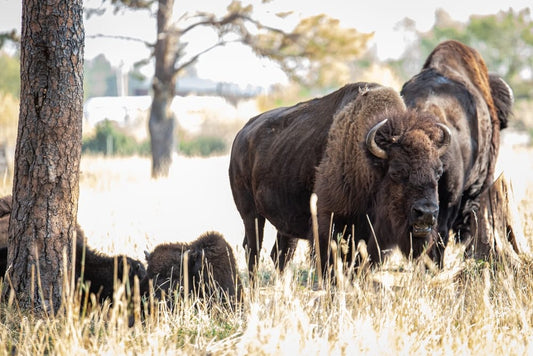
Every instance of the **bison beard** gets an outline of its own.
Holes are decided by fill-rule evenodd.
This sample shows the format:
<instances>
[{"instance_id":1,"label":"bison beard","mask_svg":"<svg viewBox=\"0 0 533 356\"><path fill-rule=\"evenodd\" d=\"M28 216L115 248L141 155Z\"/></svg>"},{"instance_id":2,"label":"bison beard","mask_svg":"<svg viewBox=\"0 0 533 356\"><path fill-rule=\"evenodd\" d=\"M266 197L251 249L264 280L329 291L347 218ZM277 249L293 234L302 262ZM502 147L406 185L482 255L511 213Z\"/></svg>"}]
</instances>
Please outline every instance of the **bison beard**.
<instances>
[{"instance_id":1,"label":"bison beard","mask_svg":"<svg viewBox=\"0 0 533 356\"><path fill-rule=\"evenodd\" d=\"M160 299L163 294L171 298L176 290L180 295L187 282L189 295L194 295L212 301L222 301L234 306L235 301L241 301L242 295L242 286L238 274L237 267L232 248L219 232L206 232L197 239L189 243L171 243L158 245L151 253L147 253L146 259L148 264L146 277L140 283L141 294L147 296L150 291L150 281L152 279L156 298ZM185 260L188 261L186 271L183 265Z\"/></svg>"},{"instance_id":2,"label":"bison beard","mask_svg":"<svg viewBox=\"0 0 533 356\"><path fill-rule=\"evenodd\" d=\"M134 279L136 276L140 281L146 273L143 264L139 261L123 255L115 256L106 256L92 249L86 245L86 240L84 232L78 224L76 227L76 256L75 277L76 281L87 282L89 293L95 294L101 303L108 298L112 299L115 286L115 271L119 284L124 276L124 260L128 266L127 276L129 285L133 287ZM12 201L12 197L10 195L0 198L0 276L4 277L7 267L7 224L11 213ZM82 267L84 268L83 280L80 280Z\"/></svg>"},{"instance_id":3,"label":"bison beard","mask_svg":"<svg viewBox=\"0 0 533 356\"><path fill-rule=\"evenodd\" d=\"M479 210L479 197L494 181L494 170L500 143L500 130L506 127L513 101L512 89L497 75L489 75L485 63L477 51L457 41L447 41L438 45L428 57L421 72L404 84L401 93L407 107L437 116L440 122L448 126L452 132L452 139L449 150L443 157L444 170L442 178L439 182L440 211L438 221L439 240L436 259L442 264L443 260L443 253L451 232L461 241L469 241L475 232L475 221L473 217Z\"/></svg>"},{"instance_id":4,"label":"bison beard","mask_svg":"<svg viewBox=\"0 0 533 356\"><path fill-rule=\"evenodd\" d=\"M398 245L406 255L419 253L435 234L434 227L438 209L437 182L442 170L441 156L446 149L449 139L449 129L438 123L434 115L408 111L398 93L391 89L368 83L358 83L348 85L329 95L287 108L280 108L262 114L250 120L237 135L233 143L229 171L230 181L234 199L245 226L244 245L248 253L248 268L252 278L261 247L265 220L269 220L278 230L277 240L303 238L311 241L309 199L313 191L317 192L321 260L323 270L329 265L328 252L331 236L337 237L346 230L345 239L355 226L355 240L363 239L369 243L373 260L378 261L377 245L373 243L367 216L375 228L379 246L384 249ZM334 219L334 233L330 234L329 227L332 212ZM282 258L279 265L281 270L287 260ZM412 231L414 243L409 242Z\"/></svg>"}]
</instances>

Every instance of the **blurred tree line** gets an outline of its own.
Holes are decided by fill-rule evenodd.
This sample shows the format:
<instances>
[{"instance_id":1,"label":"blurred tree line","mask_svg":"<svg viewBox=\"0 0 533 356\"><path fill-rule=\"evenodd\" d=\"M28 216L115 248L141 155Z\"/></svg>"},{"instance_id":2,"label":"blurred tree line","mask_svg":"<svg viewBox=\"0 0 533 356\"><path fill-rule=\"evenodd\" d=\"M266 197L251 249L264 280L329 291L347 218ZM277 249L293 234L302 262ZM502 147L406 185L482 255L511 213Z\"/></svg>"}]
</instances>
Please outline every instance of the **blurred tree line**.
<instances>
[{"instance_id":1,"label":"blurred tree line","mask_svg":"<svg viewBox=\"0 0 533 356\"><path fill-rule=\"evenodd\" d=\"M404 30L412 33L415 40L400 59L388 61L402 79L406 80L420 70L424 60L438 43L448 39L458 40L478 50L486 62L489 71L499 73L513 89L516 99L533 99L533 22L530 10L526 9L501 11L496 14L483 16L472 15L466 23L454 21L446 11L438 10L435 15L435 22L432 28L427 32L420 32L416 30L414 22L406 18L400 25Z\"/></svg>"},{"instance_id":2,"label":"blurred tree line","mask_svg":"<svg viewBox=\"0 0 533 356\"><path fill-rule=\"evenodd\" d=\"M294 54L301 50L296 43L285 43L282 35L274 31L254 38L257 51L276 60L287 70L294 83L287 87L281 87L260 99L260 108L266 109L276 106L287 105L334 90L348 82L369 80L366 75L377 65L379 70L393 72L398 82L402 83L418 72L427 56L437 44L446 39L456 39L477 49L486 61L489 70L501 74L511 86L518 101L533 101L533 20L529 9L516 10L510 9L491 15L473 15L465 22L454 21L445 10L436 10L434 26L427 32L417 31L415 22L407 18L396 26L410 36L412 42L400 58L381 62L373 51L357 52L356 48L365 48L365 37L361 37L361 42L346 42L350 38L358 38L358 33L341 32L337 21L321 15L306 19L296 26L295 32L307 34L305 47L307 51L314 51L319 61L294 61ZM16 122L18 118L18 99L20 91L19 64L18 53L9 56L6 52L0 52L0 128L0 141L5 141L7 136L16 135ZM118 95L117 84L118 70L102 55L85 62L85 97ZM336 61L322 49L327 48L329 53L336 53L349 43L351 47L344 53L355 53L344 61ZM143 78L135 70L128 74L130 85ZM0 44L17 38L10 33L2 37ZM267 51L272 46L281 46L279 51ZM324 40L335 36L335 41Z\"/></svg>"}]
</instances>

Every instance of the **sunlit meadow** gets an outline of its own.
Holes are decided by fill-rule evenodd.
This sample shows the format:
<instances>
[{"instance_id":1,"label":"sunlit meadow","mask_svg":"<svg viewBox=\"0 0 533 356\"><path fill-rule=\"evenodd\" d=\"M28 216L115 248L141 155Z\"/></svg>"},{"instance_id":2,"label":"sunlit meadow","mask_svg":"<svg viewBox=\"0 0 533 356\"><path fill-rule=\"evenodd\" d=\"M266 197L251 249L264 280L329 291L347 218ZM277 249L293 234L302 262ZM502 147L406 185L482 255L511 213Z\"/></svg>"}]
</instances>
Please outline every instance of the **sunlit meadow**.
<instances>
[{"instance_id":1,"label":"sunlit meadow","mask_svg":"<svg viewBox=\"0 0 533 356\"><path fill-rule=\"evenodd\" d=\"M393 260L376 271L362 271L352 279L341 279L336 286L319 289L309 276L310 266L304 244L300 246L297 257L282 277L277 275L268 257L276 233L271 226L267 228L260 266L258 287L252 288L247 283L244 253L242 249L243 227L232 199L227 173L229 157L185 158L177 156L168 179L150 180L150 161L145 158L114 159L99 157L82 157L78 219L88 238L89 245L107 254L124 253L143 260L143 250L150 250L161 242L192 240L206 230L219 230L234 248L246 287L246 297L242 308L228 310L196 300L179 301L172 310L161 304L158 311L128 327L128 290L122 286L117 289L114 303L84 310L82 299L75 294L66 297L65 308L56 316L37 318L29 312L18 310L14 301L4 300L0 311L0 354L108 355L181 354L248 355L407 354L531 354L533 350L533 264L527 256L519 271L504 262L487 263L463 259L461 245L447 248L445 267L441 270L427 269L422 261ZM525 233L529 240L533 235L532 217L533 211L533 150L506 145L501 149L500 168L512 181ZM11 182L0 182L0 194L10 193Z\"/></svg>"}]
</instances>

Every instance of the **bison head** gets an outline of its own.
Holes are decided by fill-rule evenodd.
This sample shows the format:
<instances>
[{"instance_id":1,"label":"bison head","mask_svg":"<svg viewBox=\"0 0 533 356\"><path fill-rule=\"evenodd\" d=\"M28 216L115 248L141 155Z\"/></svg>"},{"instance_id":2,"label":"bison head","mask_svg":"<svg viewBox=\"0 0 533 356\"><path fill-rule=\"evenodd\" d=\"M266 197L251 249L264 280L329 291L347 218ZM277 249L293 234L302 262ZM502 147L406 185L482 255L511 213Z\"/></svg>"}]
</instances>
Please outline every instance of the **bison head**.
<instances>
[{"instance_id":1,"label":"bison head","mask_svg":"<svg viewBox=\"0 0 533 356\"><path fill-rule=\"evenodd\" d=\"M236 264L232 249L220 233L212 231L204 233L197 239L189 243L171 243L158 245L151 253L145 253L148 265L145 278L141 281L140 290L142 294L147 294L149 290L149 281L152 280L157 299L164 292L168 295L176 291L180 293L187 291L190 295L194 294L202 298L217 296L225 300L229 296L234 296L237 292L240 298L241 290L236 268Z\"/></svg>"},{"instance_id":2,"label":"bison head","mask_svg":"<svg viewBox=\"0 0 533 356\"><path fill-rule=\"evenodd\" d=\"M175 244L162 244L157 246L151 253L145 252L147 264L146 274L140 284L140 290L141 294L147 294L149 291L149 281L152 280L156 297L160 298L163 292L168 295L175 288L179 286L181 290L184 286L184 270L185 255L188 254L189 247L187 244L177 243ZM188 281L192 281L193 269L192 260L187 259L187 263ZM189 291L192 291L192 285L189 285Z\"/></svg>"},{"instance_id":3,"label":"bison head","mask_svg":"<svg viewBox=\"0 0 533 356\"><path fill-rule=\"evenodd\" d=\"M127 277L131 287L134 285L134 278L137 277L141 281L146 275L146 270L143 264L138 260L125 256L119 256L118 260L118 268L117 275L120 279L124 274L124 266L123 262L124 260L128 267L127 272Z\"/></svg>"},{"instance_id":4,"label":"bison head","mask_svg":"<svg viewBox=\"0 0 533 356\"><path fill-rule=\"evenodd\" d=\"M440 158L445 154L450 143L451 133L448 127L440 123L432 116L423 116L412 111L407 111L398 117L383 120L370 129L366 138L366 145L369 152L378 159L377 166L381 167L373 209L373 224L378 241L370 239L369 248L378 250L377 242L382 250L397 245L405 255L419 255L423 250L425 245L429 244L436 235L436 225L439 211L438 182L443 171L443 166Z\"/></svg>"}]
</instances>

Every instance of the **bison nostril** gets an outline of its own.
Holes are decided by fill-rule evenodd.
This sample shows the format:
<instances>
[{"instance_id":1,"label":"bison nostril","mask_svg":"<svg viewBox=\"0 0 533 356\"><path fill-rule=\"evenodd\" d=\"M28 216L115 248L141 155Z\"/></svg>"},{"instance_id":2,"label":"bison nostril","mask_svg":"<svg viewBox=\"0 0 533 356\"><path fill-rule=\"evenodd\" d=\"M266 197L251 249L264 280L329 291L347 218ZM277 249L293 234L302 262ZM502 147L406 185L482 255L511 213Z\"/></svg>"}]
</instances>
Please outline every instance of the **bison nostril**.
<instances>
[{"instance_id":1,"label":"bison nostril","mask_svg":"<svg viewBox=\"0 0 533 356\"><path fill-rule=\"evenodd\" d=\"M413 207L411 213L411 218L413 222L423 223L424 224L433 225L436 221L438 214L439 209L437 205L433 203L425 203L421 204L418 204Z\"/></svg>"}]
</instances>

